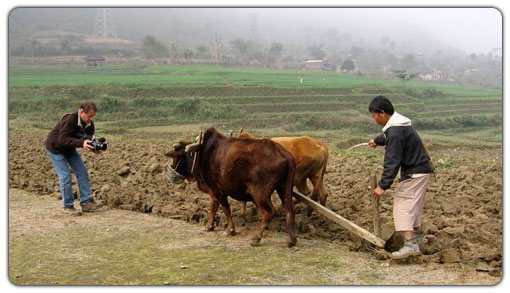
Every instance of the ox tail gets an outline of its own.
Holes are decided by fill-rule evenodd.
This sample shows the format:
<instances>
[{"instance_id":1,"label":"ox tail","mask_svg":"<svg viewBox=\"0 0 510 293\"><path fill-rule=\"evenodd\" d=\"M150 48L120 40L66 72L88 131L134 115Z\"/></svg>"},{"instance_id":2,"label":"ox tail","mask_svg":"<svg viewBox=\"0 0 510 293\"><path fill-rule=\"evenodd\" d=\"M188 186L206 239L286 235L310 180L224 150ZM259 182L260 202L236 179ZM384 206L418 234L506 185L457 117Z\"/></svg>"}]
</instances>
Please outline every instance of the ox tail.
<instances>
[{"instance_id":1,"label":"ox tail","mask_svg":"<svg viewBox=\"0 0 510 293\"><path fill-rule=\"evenodd\" d=\"M285 200L284 203L284 207L286 215L286 222L288 227L288 231L290 239L287 244L289 248L295 245L297 241L295 229L295 213L294 204L292 198L293 181L295 173L296 165L295 161L292 155L282 148L283 152L281 152L283 156L287 159L288 163L288 168L287 177L285 181L284 192L284 196Z\"/></svg>"}]
</instances>

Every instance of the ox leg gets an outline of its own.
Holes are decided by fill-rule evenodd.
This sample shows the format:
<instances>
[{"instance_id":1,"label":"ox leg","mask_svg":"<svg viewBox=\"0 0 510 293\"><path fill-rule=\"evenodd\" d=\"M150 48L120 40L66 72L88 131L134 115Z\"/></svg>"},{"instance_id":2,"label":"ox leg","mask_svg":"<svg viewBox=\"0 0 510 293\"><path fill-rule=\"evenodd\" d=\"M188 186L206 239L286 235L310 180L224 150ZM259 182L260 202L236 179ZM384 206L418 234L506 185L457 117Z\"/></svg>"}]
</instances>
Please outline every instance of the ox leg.
<instances>
[{"instance_id":1,"label":"ox leg","mask_svg":"<svg viewBox=\"0 0 510 293\"><path fill-rule=\"evenodd\" d=\"M325 206L328 195L328 193L326 192L322 182L321 182L319 190L319 198L321 205Z\"/></svg>"},{"instance_id":2,"label":"ox leg","mask_svg":"<svg viewBox=\"0 0 510 293\"><path fill-rule=\"evenodd\" d=\"M309 195L310 193L310 191L307 184L307 178L296 178L294 181L294 185L298 191L304 195Z\"/></svg>"},{"instance_id":3,"label":"ox leg","mask_svg":"<svg viewBox=\"0 0 510 293\"><path fill-rule=\"evenodd\" d=\"M318 197L321 205L325 205L328 194L325 191L325 189L323 183L323 176L321 175L316 175L309 179L314 187L311 198L316 201Z\"/></svg>"},{"instance_id":4,"label":"ox leg","mask_svg":"<svg viewBox=\"0 0 510 293\"><path fill-rule=\"evenodd\" d=\"M221 204L224 212L227 218L228 223L228 227L226 232L228 236L229 235L234 235L235 233L235 227L232 218L232 216L228 201L226 199L224 203L223 201Z\"/></svg>"},{"instance_id":5,"label":"ox leg","mask_svg":"<svg viewBox=\"0 0 510 293\"><path fill-rule=\"evenodd\" d=\"M242 215L245 219L246 221L246 206L247 202L245 201L243 202L242 203L242 211L241 213Z\"/></svg>"},{"instance_id":6,"label":"ox leg","mask_svg":"<svg viewBox=\"0 0 510 293\"><path fill-rule=\"evenodd\" d=\"M313 191L311 193L310 197L312 200L317 202L319 198L319 193L318 189L320 182L317 182L317 177L313 177L309 179L312 183L312 184L314 187ZM313 210L309 205L307 208L307 216L311 216ZM321 203L322 205L322 202Z\"/></svg>"},{"instance_id":7,"label":"ox leg","mask_svg":"<svg viewBox=\"0 0 510 293\"><path fill-rule=\"evenodd\" d=\"M219 206L219 202L216 199L212 198L211 197L210 213L210 217L208 222L206 225L206 231L213 231L215 227L214 225L215 217L217 211Z\"/></svg>"},{"instance_id":8,"label":"ox leg","mask_svg":"<svg viewBox=\"0 0 510 293\"><path fill-rule=\"evenodd\" d=\"M271 202L269 196L269 201L257 203L259 210L262 210L263 214L263 218L260 226L258 230L254 236L252 238L251 246L255 246L259 244L264 232L267 228L271 220L274 216L276 212Z\"/></svg>"},{"instance_id":9,"label":"ox leg","mask_svg":"<svg viewBox=\"0 0 510 293\"><path fill-rule=\"evenodd\" d=\"M298 179L296 178L294 183L297 190L304 195L309 196L310 196L310 192L311 193L307 185L307 178L300 178ZM307 210L307 216L310 216L312 211L312 207L311 209L308 205ZM316 195L314 200L313 196L314 196L312 192L311 196L314 201L318 201Z\"/></svg>"},{"instance_id":10,"label":"ox leg","mask_svg":"<svg viewBox=\"0 0 510 293\"><path fill-rule=\"evenodd\" d=\"M286 219L286 223L288 227L289 232L289 236L290 238L287 244L288 247L291 247L295 245L297 240L296 239L294 227L295 225L295 210L294 203L291 198L288 200L285 199L285 187L279 187L278 189L277 187L277 192L283 205L285 209Z\"/></svg>"}]
</instances>

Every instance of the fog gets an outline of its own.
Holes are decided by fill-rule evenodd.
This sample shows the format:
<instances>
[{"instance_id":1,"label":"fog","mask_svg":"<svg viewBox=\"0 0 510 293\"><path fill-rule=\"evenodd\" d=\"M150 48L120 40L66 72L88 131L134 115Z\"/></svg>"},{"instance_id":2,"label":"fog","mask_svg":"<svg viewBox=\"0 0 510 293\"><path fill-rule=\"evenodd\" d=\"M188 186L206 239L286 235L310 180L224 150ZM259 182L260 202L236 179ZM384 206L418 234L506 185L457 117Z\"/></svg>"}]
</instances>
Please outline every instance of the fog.
<instances>
[{"instance_id":1,"label":"fog","mask_svg":"<svg viewBox=\"0 0 510 293\"><path fill-rule=\"evenodd\" d=\"M496 8L271 8L247 8L242 10L246 14L253 13L257 14L259 23L266 29L266 36L271 36L271 31L275 32L275 28L284 27L291 34L303 27L308 25L319 28L335 28L341 33L349 33L366 41L379 42L382 37L386 36L401 43L411 43L425 46L430 41L461 50L467 53L486 53L495 48L502 48L502 14Z\"/></svg>"},{"instance_id":2,"label":"fog","mask_svg":"<svg viewBox=\"0 0 510 293\"><path fill-rule=\"evenodd\" d=\"M208 43L216 32L227 42L240 38L248 39L259 38L262 43L280 42L287 46L295 44L302 47L312 44L340 44L343 37L348 36L350 44L364 47L381 47L382 38L388 39L396 43L397 50L402 53L434 52L439 50L450 49L458 50L466 54L486 54L490 52L501 56L502 40L502 14L495 8L345 8L316 8L312 7L292 8L223 8L219 7L203 8L168 8L118 7L112 9L119 38L138 42L147 35L152 35L165 42L177 42L181 46L191 47ZM24 8L13 9L9 15L9 34L13 41L34 37L42 31L67 31L83 34L91 34L94 23L96 9L92 7L77 8Z\"/></svg>"}]
</instances>

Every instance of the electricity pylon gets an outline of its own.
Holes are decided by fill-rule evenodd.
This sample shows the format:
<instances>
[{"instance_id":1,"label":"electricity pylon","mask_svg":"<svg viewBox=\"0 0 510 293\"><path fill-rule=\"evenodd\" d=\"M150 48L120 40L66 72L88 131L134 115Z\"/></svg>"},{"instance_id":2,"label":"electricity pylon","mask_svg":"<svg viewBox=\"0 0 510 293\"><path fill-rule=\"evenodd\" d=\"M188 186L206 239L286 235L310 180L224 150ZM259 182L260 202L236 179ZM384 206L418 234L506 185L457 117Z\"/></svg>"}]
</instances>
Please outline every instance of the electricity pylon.
<instances>
[{"instance_id":1,"label":"electricity pylon","mask_svg":"<svg viewBox=\"0 0 510 293\"><path fill-rule=\"evenodd\" d=\"M112 8L98 8L96 14L94 29L94 36L101 36L107 38L118 38L115 28L113 16Z\"/></svg>"}]
</instances>

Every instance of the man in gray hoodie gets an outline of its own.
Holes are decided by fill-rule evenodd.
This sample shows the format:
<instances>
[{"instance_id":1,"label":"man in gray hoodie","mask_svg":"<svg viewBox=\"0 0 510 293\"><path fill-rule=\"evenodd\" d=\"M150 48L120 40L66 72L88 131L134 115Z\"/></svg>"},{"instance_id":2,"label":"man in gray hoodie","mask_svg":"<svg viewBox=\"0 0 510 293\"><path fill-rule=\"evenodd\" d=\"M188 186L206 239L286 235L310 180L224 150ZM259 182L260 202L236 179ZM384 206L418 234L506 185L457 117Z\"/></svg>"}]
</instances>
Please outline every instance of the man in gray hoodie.
<instances>
[{"instance_id":1,"label":"man in gray hoodie","mask_svg":"<svg viewBox=\"0 0 510 293\"><path fill-rule=\"evenodd\" d=\"M376 122L383 127L382 134L370 140L369 145L374 148L378 146L385 146L384 169L381 179L373 193L373 197L378 201L391 186L400 169L399 185L394 195L393 212L395 230L403 232L405 237L404 246L398 251L392 253L392 259L401 259L421 254L423 234L420 230L422 214L426 190L430 177L431 170L429 166L429 158L426 153L421 139L412 125L411 120L394 111L392 104L385 96L376 96L369 105L369 111Z\"/></svg>"}]
</instances>

